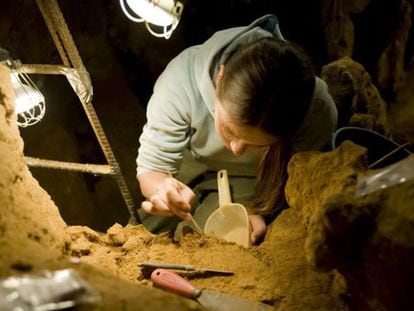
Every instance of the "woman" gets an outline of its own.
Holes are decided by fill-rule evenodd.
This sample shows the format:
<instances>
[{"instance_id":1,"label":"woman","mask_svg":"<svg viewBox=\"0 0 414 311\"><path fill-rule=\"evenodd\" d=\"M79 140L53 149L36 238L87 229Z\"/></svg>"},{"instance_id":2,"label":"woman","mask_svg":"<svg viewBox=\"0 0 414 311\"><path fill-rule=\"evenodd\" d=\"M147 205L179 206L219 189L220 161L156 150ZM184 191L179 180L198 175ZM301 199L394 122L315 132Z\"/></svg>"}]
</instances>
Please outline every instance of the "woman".
<instances>
[{"instance_id":1,"label":"woman","mask_svg":"<svg viewBox=\"0 0 414 311\"><path fill-rule=\"evenodd\" d=\"M310 60L296 45L283 40L280 34L276 17L268 14L258 19L248 26L232 28L217 32L203 44L188 48L170 62L155 84L154 91L147 108L147 122L141 135L137 161L137 176L142 193L148 200L142 204L141 218L149 230L155 232L174 228L180 219L190 220L192 212L199 223L203 225L207 217L217 206L217 200L215 172L225 168L229 173L234 202L245 204L249 209L253 243L257 243L266 233L266 225L283 206L283 190L286 179L286 167L292 152L321 149L328 144L336 125L336 108L324 82L315 76ZM190 150L195 160L204 164L206 171L202 179L193 183L194 189L171 176L186 168L186 162L181 163L185 149ZM175 220L146 216L142 213L171 217L176 215Z\"/></svg>"}]
</instances>

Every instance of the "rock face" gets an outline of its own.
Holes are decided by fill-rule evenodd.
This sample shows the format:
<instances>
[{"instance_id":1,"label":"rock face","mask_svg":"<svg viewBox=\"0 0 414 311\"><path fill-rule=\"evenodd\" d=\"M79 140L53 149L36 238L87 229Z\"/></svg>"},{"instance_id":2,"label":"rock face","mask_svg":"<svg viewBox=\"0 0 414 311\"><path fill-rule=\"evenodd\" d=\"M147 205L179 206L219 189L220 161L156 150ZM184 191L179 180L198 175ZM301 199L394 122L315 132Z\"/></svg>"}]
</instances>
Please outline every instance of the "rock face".
<instances>
[{"instance_id":1,"label":"rock face","mask_svg":"<svg viewBox=\"0 0 414 311\"><path fill-rule=\"evenodd\" d=\"M414 302L411 297L414 286L412 281L414 274L414 209L414 180L370 194L363 198L355 198L355 188L358 174L363 174L364 149L346 140L338 149L325 154L305 153L296 155L289 164L289 178L286 189L287 198L292 209L298 210L307 232L305 247L307 261L317 268L326 271L337 270L344 278L347 289L345 297L350 310L408 310L414 308Z\"/></svg>"},{"instance_id":2,"label":"rock face","mask_svg":"<svg viewBox=\"0 0 414 311\"><path fill-rule=\"evenodd\" d=\"M186 274L198 286L269 303L276 310L413 310L414 248L414 185L411 181L359 198L353 196L358 176L366 172L366 150L347 141L335 151L302 153L295 155L290 162L286 194L290 207L282 212L269 227L264 242L259 246L247 249L209 237L187 234L179 245L172 242L169 235L154 236L141 226L123 226L114 222L124 220L117 189L105 180L90 175L88 179L32 171L39 182L49 186L48 195L33 177L24 162L22 134L26 143L36 155L59 158L63 154L76 161L99 162L103 159L87 125L77 100L70 97L66 82L53 77L38 77L52 103L60 103L50 110L45 128L19 133L13 112L12 95L7 68L0 66L0 277L45 269L74 268L102 295L102 301L94 306L86 306L83 310L200 310L200 306L194 302L154 289L137 266L138 261L162 261L235 271L234 277L199 274ZM125 21L116 1L105 3L93 0L74 3L61 1L62 7L93 81L96 107L103 124L110 125L108 136L139 201L141 196L136 185L134 160L138 142L139 130L145 122L144 106L156 78L170 59L188 45L199 43L216 30L250 20L254 14L248 9L243 17L223 11L216 12L216 6L225 2L189 1L180 28L192 41L176 36L167 42L152 38L145 29ZM351 58L361 47L361 28L357 31L353 21L369 7L382 2L337 0L320 2L324 21L328 57L332 62L323 67L322 76L327 82L338 107L341 126L361 126L392 137L397 127L404 135L402 140L414 142L412 83L405 96L407 102L403 120L390 129L387 103L381 98L376 82L384 89L399 91L404 81L404 53L410 25L411 6L406 0L388 1L389 7L400 8L392 12L382 9L392 18L398 17L399 22L390 26L389 19L382 25L375 24L374 31L379 33L381 42L355 59L367 58L360 64ZM21 6L3 4L3 17L0 24L2 42L26 63L56 62L56 52L34 2L20 1ZM287 38L295 38L290 26L296 23L298 13L309 19L309 30L315 26L315 16L306 10L295 12L298 2L265 1L276 9ZM309 37L310 48L321 35L308 36L303 26L299 24L296 37ZM243 2L243 8L253 8L252 1L230 2L231 12L240 13L244 9L234 10ZM30 12L23 21L7 18L18 15L21 11ZM213 14L223 14L221 18L198 20ZM393 29L385 36L378 26ZM290 15L283 11L284 5L294 8ZM319 13L319 7L310 1L309 6ZM69 262L70 256L75 256L80 264ZM37 138L55 133L40 143ZM106 234L92 230L86 223L97 230L106 229ZM59 203L60 213L49 194ZM211 14L204 13L209 7Z\"/></svg>"},{"instance_id":3,"label":"rock face","mask_svg":"<svg viewBox=\"0 0 414 311\"><path fill-rule=\"evenodd\" d=\"M402 310L414 307L410 294L413 290L414 204L414 180L359 198L354 196L358 176L366 172L366 149L347 141L331 152L306 152L296 154L289 163L286 195L290 208L283 211L270 226L262 245L248 249L210 237L190 233L178 244L173 243L169 235L154 236L141 226L126 226L115 224L104 234L83 226L67 226L54 203L31 175L24 161L22 140L19 136L11 102L12 98L8 68L0 67L1 104L0 135L1 142L0 181L0 200L2 211L0 215L0 276L5 277L22 272L34 272L42 269L75 268L103 296L100 303L90 308L98 310L196 310L202 308L194 302L150 288L151 284L137 266L140 261L161 261L234 271L236 276L214 276L197 273L187 276L198 286L268 303L278 310ZM69 261L70 256L76 256L81 263L76 264Z\"/></svg>"},{"instance_id":4,"label":"rock face","mask_svg":"<svg viewBox=\"0 0 414 311\"><path fill-rule=\"evenodd\" d=\"M356 126L374 130L387 136L390 136L390 128L388 119L386 102L382 98L378 90L373 83L371 77L362 65L348 57L344 57L328 64L323 67L321 76L327 83L337 106L339 119L338 122L338 127L349 126Z\"/></svg>"},{"instance_id":5,"label":"rock face","mask_svg":"<svg viewBox=\"0 0 414 311\"><path fill-rule=\"evenodd\" d=\"M405 81L405 69L404 62L406 47L411 26L412 4L405 0L400 0L395 2L398 7L396 23L395 29L393 29L392 36L380 57L378 63L378 78L377 78L379 86L386 91L393 94L397 94L403 88Z\"/></svg>"},{"instance_id":6,"label":"rock face","mask_svg":"<svg viewBox=\"0 0 414 311\"><path fill-rule=\"evenodd\" d=\"M364 0L323 0L320 4L321 18L325 35L325 44L329 61L334 61L346 57L356 59L364 65L373 78L375 82L388 99L394 97L405 83L405 69L406 65L405 54L409 44L409 37L412 20L412 2L405 0L375 2Z\"/></svg>"},{"instance_id":7,"label":"rock face","mask_svg":"<svg viewBox=\"0 0 414 311\"><path fill-rule=\"evenodd\" d=\"M66 225L60 216L57 208L47 193L41 188L28 169L23 154L23 143L18 130L13 106L14 96L10 83L10 73L7 67L0 65L0 152L1 156L0 167L0 205L1 209L0 218L0 244L6 247L7 251L1 250L0 255L0 273L3 277L10 266L26 265L28 261L31 265L36 264L46 259L59 258L66 249L67 236L64 230Z\"/></svg>"},{"instance_id":8,"label":"rock face","mask_svg":"<svg viewBox=\"0 0 414 311\"><path fill-rule=\"evenodd\" d=\"M329 57L332 60L341 58L346 56L351 57L353 55L355 35L354 30L354 25L350 16L353 14L359 13L365 9L369 1L365 0L352 1L346 0L335 0L331 1L321 1L321 10L323 22L325 26L325 32L326 46Z\"/></svg>"}]
</instances>

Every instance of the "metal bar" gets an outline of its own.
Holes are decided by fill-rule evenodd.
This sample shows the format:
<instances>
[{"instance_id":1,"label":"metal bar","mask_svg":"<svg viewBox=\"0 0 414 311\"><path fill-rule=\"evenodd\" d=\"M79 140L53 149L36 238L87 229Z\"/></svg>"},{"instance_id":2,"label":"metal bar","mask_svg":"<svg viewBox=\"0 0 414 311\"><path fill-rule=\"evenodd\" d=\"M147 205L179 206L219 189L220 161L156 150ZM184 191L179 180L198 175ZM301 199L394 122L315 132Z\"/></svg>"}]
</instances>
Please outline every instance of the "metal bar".
<instances>
[{"instance_id":1,"label":"metal bar","mask_svg":"<svg viewBox=\"0 0 414 311\"><path fill-rule=\"evenodd\" d=\"M375 168L374 167L387 159L400 150L404 149L404 148L409 146L410 144L411 143L406 143L402 145L401 145L394 149L390 152L379 159L375 161L375 162L368 166L369 169Z\"/></svg>"},{"instance_id":2,"label":"metal bar","mask_svg":"<svg viewBox=\"0 0 414 311\"><path fill-rule=\"evenodd\" d=\"M91 88L89 76L85 68L73 39L71 35L62 13L56 0L36 0L36 1L62 59L65 66L63 71L66 72L70 69L75 69L83 86L83 90L88 90L88 86ZM119 166L117 162L98 118L91 101L91 96L85 96L77 93L86 114L100 145L105 157L108 162L114 177L130 214L129 224L134 224L139 223L139 216L135 208L135 205ZM54 70L58 68L49 67L44 69L54 73L52 74L61 74Z\"/></svg>"},{"instance_id":3,"label":"metal bar","mask_svg":"<svg viewBox=\"0 0 414 311\"><path fill-rule=\"evenodd\" d=\"M18 67L19 71L29 74L36 74L57 75L65 75L67 71L72 70L74 69L60 65L37 64L22 64Z\"/></svg>"},{"instance_id":4,"label":"metal bar","mask_svg":"<svg viewBox=\"0 0 414 311\"><path fill-rule=\"evenodd\" d=\"M109 175L113 176L115 174L112 169L109 165L89 164L78 163L72 162L67 162L43 159L25 156L25 160L29 167L37 167L58 169L63 170L76 171L80 172L93 174L98 175Z\"/></svg>"},{"instance_id":5,"label":"metal bar","mask_svg":"<svg viewBox=\"0 0 414 311\"><path fill-rule=\"evenodd\" d=\"M191 265L187 265L171 263L157 262L140 262L142 263L138 263L138 266L142 268L154 268L152 269L161 268L166 269L181 270L186 271L207 272L220 274L229 275L234 275L234 271L216 269L204 268L194 267L196 266Z\"/></svg>"},{"instance_id":6,"label":"metal bar","mask_svg":"<svg viewBox=\"0 0 414 311\"><path fill-rule=\"evenodd\" d=\"M135 208L135 205L128 188L124 178L122 174L118 163L116 160L105 134L104 133L96 113L92 104L90 103L83 103L82 101L82 105L85 110L86 114L100 144L102 150L109 164L112 168L114 172L114 178L116 181L129 211L130 215L130 219L129 223L134 224L138 223L138 214Z\"/></svg>"},{"instance_id":7,"label":"metal bar","mask_svg":"<svg viewBox=\"0 0 414 311\"><path fill-rule=\"evenodd\" d=\"M51 19L46 17L53 15L49 11L45 2L41 0L37 0L36 2L41 13L49 30L49 32L51 36L60 55L64 65L68 67L71 66L70 60L69 59L67 53L64 48L63 43L58 35L57 30L54 26Z\"/></svg>"}]
</instances>

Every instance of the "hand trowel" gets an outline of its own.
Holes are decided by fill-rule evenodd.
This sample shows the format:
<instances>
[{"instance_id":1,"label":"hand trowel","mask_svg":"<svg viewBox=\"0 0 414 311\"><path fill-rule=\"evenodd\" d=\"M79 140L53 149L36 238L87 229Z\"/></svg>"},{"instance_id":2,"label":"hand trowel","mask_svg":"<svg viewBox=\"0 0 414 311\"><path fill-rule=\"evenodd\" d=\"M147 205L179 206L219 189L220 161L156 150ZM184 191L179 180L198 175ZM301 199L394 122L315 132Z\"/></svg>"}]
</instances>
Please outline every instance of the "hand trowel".
<instances>
[{"instance_id":1,"label":"hand trowel","mask_svg":"<svg viewBox=\"0 0 414 311\"><path fill-rule=\"evenodd\" d=\"M219 200L219 207L207 218L204 228L204 233L216 236L230 242L234 242L244 247L251 247L250 230L250 224L246 208L242 204L236 203L232 203L231 199L229 183L227 171L223 169L217 173L218 190Z\"/></svg>"},{"instance_id":2,"label":"hand trowel","mask_svg":"<svg viewBox=\"0 0 414 311\"><path fill-rule=\"evenodd\" d=\"M155 286L183 296L197 300L202 306L211 311L269 311L274 309L271 306L255 301L215 291L207 290L201 290L197 288L192 284L177 274L171 271L159 268L153 271L151 275L151 279Z\"/></svg>"}]
</instances>

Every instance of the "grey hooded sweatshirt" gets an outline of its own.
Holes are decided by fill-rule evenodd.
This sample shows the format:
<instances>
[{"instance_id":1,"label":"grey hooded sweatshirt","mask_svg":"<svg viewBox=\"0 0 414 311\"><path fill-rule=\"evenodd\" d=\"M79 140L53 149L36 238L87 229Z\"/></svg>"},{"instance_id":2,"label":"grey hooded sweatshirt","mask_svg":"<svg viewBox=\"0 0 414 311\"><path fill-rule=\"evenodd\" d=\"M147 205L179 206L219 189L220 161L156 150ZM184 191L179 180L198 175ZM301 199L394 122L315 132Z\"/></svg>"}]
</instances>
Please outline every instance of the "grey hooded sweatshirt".
<instances>
[{"instance_id":1,"label":"grey hooded sweatshirt","mask_svg":"<svg viewBox=\"0 0 414 311\"><path fill-rule=\"evenodd\" d=\"M275 36L283 39L279 31L277 18L273 15L265 15L247 26L231 28L217 32L203 44L190 47L182 52L170 62L155 83L154 90L147 107L147 121L139 140L140 144L137 160L137 175L141 174L147 171L154 171L178 173L185 148L190 150L195 159L205 164L208 169L215 171L226 168L230 175L236 175L255 176L257 155L255 148L248 148L242 156L234 156L224 145L215 130L214 122L215 94L214 81L220 67L225 61L228 53L236 49L241 45L265 36ZM333 99L329 94L325 83L317 77L312 104L301 127L296 133L292 142L293 151L317 150L328 144L336 126L337 112Z\"/></svg>"}]
</instances>

